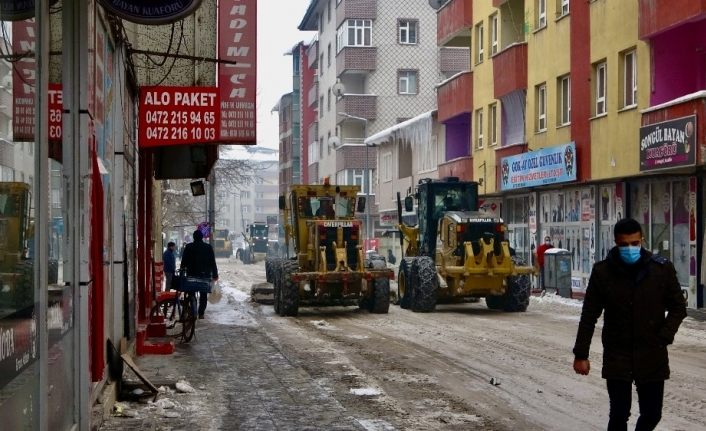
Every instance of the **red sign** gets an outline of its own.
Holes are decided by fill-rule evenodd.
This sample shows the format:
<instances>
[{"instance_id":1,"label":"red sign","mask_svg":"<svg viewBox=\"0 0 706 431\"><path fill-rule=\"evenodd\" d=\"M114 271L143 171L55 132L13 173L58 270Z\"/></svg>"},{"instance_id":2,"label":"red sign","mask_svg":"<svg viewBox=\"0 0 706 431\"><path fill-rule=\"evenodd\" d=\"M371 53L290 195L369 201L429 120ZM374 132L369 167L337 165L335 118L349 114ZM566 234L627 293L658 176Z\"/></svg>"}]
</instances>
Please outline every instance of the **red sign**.
<instances>
[{"instance_id":1,"label":"red sign","mask_svg":"<svg viewBox=\"0 0 706 431\"><path fill-rule=\"evenodd\" d=\"M34 141L35 101L36 61L33 54L35 51L36 37L34 20L12 22L12 53L20 59L14 63L13 72L13 141Z\"/></svg>"},{"instance_id":2,"label":"red sign","mask_svg":"<svg viewBox=\"0 0 706 431\"><path fill-rule=\"evenodd\" d=\"M148 147L200 143L210 143L219 141L218 127L221 117L220 108L220 100L218 89L213 87L143 87L140 92L139 125L139 147Z\"/></svg>"},{"instance_id":3,"label":"red sign","mask_svg":"<svg viewBox=\"0 0 706 431\"><path fill-rule=\"evenodd\" d=\"M221 114L220 141L229 143L256 144L256 113L257 15L256 0L220 0L219 5L219 52L218 56L220 60L225 60L236 63L219 63L218 70L218 85L221 96Z\"/></svg>"},{"instance_id":4,"label":"red sign","mask_svg":"<svg viewBox=\"0 0 706 431\"><path fill-rule=\"evenodd\" d=\"M48 136L50 142L61 142L62 138L62 122L63 100L63 93L61 84L55 84L49 83L49 97L48 101L49 109L49 125Z\"/></svg>"}]
</instances>

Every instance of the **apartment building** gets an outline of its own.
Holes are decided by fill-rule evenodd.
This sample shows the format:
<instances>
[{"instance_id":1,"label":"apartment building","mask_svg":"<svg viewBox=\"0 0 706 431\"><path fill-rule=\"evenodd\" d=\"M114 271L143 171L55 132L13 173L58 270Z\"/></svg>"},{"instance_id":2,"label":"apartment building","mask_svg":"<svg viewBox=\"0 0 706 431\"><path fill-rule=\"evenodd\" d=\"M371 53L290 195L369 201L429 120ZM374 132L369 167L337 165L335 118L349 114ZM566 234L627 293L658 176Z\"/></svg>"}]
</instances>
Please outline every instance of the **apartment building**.
<instances>
[{"instance_id":1,"label":"apartment building","mask_svg":"<svg viewBox=\"0 0 706 431\"><path fill-rule=\"evenodd\" d=\"M590 2L563 0L450 0L439 9L438 45L467 44L471 51L471 71L454 76L438 88L438 120L446 126L446 159L455 148L458 158L439 165L439 176L460 172L462 177L479 181L483 201L498 207L509 228L510 245L529 260L539 238L550 235L556 245L572 254L572 288L579 296L585 288L594 261L601 260L613 245L612 228L617 220L628 215L642 222L647 248L673 260L690 307L703 307L701 276L703 216L697 202L702 195L703 147L695 144L703 126L701 121L706 85L702 50L706 41L706 7L697 2L595 0ZM463 140L471 143L467 158L463 155Z\"/></svg>"},{"instance_id":2,"label":"apartment building","mask_svg":"<svg viewBox=\"0 0 706 431\"><path fill-rule=\"evenodd\" d=\"M426 0L312 0L299 26L299 30L312 30L317 32L317 78L313 86L317 95L315 104L318 111L316 121L317 137L311 136L307 150L310 172L319 174L309 178L310 182L319 182L328 177L337 184L359 184L366 195L372 214L366 215L366 239L377 237L384 232L378 221L378 208L381 204L375 199L377 149L364 145L364 138L435 108L435 87L442 77L436 40L436 15Z\"/></svg>"}]
</instances>

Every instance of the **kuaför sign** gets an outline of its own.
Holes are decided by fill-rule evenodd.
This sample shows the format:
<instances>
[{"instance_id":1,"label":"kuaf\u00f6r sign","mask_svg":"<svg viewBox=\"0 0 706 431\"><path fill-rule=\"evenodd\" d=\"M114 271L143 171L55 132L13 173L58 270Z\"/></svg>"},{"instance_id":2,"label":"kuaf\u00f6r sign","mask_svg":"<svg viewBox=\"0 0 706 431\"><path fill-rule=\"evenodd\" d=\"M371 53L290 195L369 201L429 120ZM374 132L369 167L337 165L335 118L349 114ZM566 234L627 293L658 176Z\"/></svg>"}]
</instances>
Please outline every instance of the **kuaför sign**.
<instances>
[{"instance_id":1,"label":"kuaf\u00f6r sign","mask_svg":"<svg viewBox=\"0 0 706 431\"><path fill-rule=\"evenodd\" d=\"M140 92L139 122L139 147L149 147L201 143L213 143L219 141L220 109L220 96L217 88L213 87L143 87Z\"/></svg>"},{"instance_id":2,"label":"kuaf\u00f6r sign","mask_svg":"<svg viewBox=\"0 0 706 431\"><path fill-rule=\"evenodd\" d=\"M126 20L142 24L151 25L170 23L186 17L199 7L201 0L97 0L105 9Z\"/></svg>"}]
</instances>

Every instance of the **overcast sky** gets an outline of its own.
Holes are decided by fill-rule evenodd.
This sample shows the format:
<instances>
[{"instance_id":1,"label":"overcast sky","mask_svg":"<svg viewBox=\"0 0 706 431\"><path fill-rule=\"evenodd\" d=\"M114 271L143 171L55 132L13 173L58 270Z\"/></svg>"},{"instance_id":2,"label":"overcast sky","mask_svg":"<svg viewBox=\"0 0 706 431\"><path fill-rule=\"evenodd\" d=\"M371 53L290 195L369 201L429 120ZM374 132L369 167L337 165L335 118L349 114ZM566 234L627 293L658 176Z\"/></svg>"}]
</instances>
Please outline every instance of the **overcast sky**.
<instances>
[{"instance_id":1,"label":"overcast sky","mask_svg":"<svg viewBox=\"0 0 706 431\"><path fill-rule=\"evenodd\" d=\"M280 97L284 94L292 91L292 57L284 54L290 52L292 47L299 41L309 42L314 37L315 32L301 32L297 28L303 17L311 0L258 0L258 57L257 138L258 145L269 148L278 149L278 118L277 113L271 113L272 108L276 105Z\"/></svg>"}]
</instances>

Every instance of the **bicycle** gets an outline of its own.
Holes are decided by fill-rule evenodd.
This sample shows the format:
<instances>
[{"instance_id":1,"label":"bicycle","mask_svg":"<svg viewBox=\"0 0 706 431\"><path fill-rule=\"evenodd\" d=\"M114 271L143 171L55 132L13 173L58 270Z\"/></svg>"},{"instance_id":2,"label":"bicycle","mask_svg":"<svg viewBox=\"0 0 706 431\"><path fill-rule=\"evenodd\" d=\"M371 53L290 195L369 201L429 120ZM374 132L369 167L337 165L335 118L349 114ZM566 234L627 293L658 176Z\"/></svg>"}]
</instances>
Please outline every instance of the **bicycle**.
<instances>
[{"instance_id":1,"label":"bicycle","mask_svg":"<svg viewBox=\"0 0 706 431\"><path fill-rule=\"evenodd\" d=\"M182 271L178 276L175 273L174 291L159 292L156 299L156 304L151 308L150 317L152 321L162 318L167 321L167 329L170 330L176 328L178 323L182 323L180 329L171 336L180 337L182 342L187 343L193 338L195 331L195 327L197 315L197 293L210 293L211 289L210 279L206 279L186 276Z\"/></svg>"}]
</instances>

